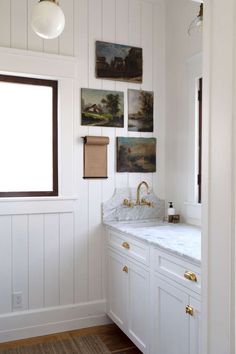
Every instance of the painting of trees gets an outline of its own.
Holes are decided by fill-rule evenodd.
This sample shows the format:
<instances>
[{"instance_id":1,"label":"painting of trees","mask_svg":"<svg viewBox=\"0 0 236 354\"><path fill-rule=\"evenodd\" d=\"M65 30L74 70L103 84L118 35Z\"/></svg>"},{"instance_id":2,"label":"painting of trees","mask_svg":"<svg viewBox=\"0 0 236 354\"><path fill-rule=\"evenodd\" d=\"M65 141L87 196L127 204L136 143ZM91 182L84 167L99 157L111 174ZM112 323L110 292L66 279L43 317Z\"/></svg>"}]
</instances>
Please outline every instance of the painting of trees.
<instances>
[{"instance_id":1,"label":"painting of trees","mask_svg":"<svg viewBox=\"0 0 236 354\"><path fill-rule=\"evenodd\" d=\"M149 132L153 132L153 115L154 95L152 91L133 90L129 89L128 92L128 130L130 131Z\"/></svg>"}]
</instances>

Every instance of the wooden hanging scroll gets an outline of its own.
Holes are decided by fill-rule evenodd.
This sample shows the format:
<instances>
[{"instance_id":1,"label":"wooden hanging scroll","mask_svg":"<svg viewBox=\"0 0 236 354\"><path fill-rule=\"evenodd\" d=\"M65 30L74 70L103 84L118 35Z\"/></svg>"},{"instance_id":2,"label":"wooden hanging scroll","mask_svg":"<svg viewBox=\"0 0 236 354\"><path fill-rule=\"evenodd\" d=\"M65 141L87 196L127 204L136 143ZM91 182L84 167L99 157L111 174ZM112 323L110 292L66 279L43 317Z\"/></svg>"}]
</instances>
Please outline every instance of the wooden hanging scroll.
<instances>
[{"instance_id":1,"label":"wooden hanging scroll","mask_svg":"<svg viewBox=\"0 0 236 354\"><path fill-rule=\"evenodd\" d=\"M93 178L107 178L107 146L109 143L109 137L93 136L85 136L84 139L84 179Z\"/></svg>"}]
</instances>

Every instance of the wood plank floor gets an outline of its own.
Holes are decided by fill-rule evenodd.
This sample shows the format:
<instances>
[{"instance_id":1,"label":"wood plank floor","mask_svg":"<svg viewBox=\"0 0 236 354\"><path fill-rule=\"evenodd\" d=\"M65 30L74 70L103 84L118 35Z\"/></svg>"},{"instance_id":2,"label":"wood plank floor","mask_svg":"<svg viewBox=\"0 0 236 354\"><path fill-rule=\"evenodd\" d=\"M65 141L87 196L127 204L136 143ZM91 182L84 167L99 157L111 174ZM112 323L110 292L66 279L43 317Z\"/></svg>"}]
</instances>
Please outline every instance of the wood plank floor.
<instances>
[{"instance_id":1,"label":"wood plank floor","mask_svg":"<svg viewBox=\"0 0 236 354\"><path fill-rule=\"evenodd\" d=\"M64 339L69 338L75 336L80 336L90 334L95 334L99 336L101 340L107 347L112 353L119 354L142 354L137 348L121 330L115 325L111 323L111 325L100 326L88 328L72 331L54 334L45 336L37 337L5 343L0 344L0 350L4 349L15 348L21 346L37 344L42 343L53 340Z\"/></svg>"}]
</instances>

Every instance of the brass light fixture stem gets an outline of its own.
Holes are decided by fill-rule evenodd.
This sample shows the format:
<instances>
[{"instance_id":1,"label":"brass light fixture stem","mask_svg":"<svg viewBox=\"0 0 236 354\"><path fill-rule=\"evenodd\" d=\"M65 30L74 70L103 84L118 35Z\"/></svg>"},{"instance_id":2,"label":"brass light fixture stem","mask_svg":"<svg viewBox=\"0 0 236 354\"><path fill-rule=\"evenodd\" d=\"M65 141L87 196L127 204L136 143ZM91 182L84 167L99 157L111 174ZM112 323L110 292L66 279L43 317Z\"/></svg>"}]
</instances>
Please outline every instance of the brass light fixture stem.
<instances>
[{"instance_id":1,"label":"brass light fixture stem","mask_svg":"<svg viewBox=\"0 0 236 354\"><path fill-rule=\"evenodd\" d=\"M57 5L59 5L59 0L39 0L39 2L45 1L49 1L53 2Z\"/></svg>"}]
</instances>

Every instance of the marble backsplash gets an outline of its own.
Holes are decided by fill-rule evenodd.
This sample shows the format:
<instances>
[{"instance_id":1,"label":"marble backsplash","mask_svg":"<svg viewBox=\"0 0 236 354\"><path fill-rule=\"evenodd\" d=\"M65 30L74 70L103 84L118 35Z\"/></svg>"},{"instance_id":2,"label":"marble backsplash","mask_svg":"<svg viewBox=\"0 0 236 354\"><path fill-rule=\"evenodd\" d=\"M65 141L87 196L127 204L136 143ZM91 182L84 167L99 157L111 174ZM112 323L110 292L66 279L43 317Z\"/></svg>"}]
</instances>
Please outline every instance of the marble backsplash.
<instances>
[{"instance_id":1,"label":"marble backsplash","mask_svg":"<svg viewBox=\"0 0 236 354\"><path fill-rule=\"evenodd\" d=\"M116 189L112 198L102 204L102 214L103 222L115 221L119 221L142 220L159 219L163 220L165 215L165 201L160 199L154 194L152 190L148 194L145 189L141 189L140 198L144 198L148 201L152 203L152 207L145 205L135 205L132 207L127 206L123 204L124 198L135 203L136 199L136 195L137 189L133 188L122 188L120 189Z\"/></svg>"}]
</instances>

